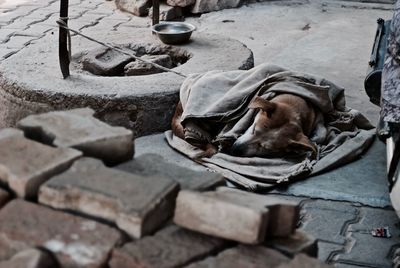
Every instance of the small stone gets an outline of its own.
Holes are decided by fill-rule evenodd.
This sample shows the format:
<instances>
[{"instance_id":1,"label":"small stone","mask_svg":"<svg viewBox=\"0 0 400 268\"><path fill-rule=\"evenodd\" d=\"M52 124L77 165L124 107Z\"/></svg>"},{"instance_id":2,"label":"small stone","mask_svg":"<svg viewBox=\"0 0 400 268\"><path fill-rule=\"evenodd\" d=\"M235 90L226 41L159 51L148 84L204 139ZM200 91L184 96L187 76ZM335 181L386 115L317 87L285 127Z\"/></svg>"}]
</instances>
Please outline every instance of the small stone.
<instances>
[{"instance_id":1,"label":"small stone","mask_svg":"<svg viewBox=\"0 0 400 268\"><path fill-rule=\"evenodd\" d=\"M0 210L0 258L5 259L9 259L16 253L29 248L36 246L45 248L53 253L62 267L104 267L112 248L121 242L121 233L110 227L97 222L54 210L18 199L10 202Z\"/></svg>"},{"instance_id":2,"label":"small stone","mask_svg":"<svg viewBox=\"0 0 400 268\"><path fill-rule=\"evenodd\" d=\"M118 8L123 11L128 12L137 16L144 16L148 15L149 9L152 5L152 0L115 0L117 8Z\"/></svg>"},{"instance_id":3,"label":"small stone","mask_svg":"<svg viewBox=\"0 0 400 268\"><path fill-rule=\"evenodd\" d=\"M310 257L304 254L300 254L295 256L293 260L291 262L282 264L283 265L278 266L278 268L311 268L309 267L316 268L333 268L333 266L324 263L317 259L313 258Z\"/></svg>"},{"instance_id":4,"label":"small stone","mask_svg":"<svg viewBox=\"0 0 400 268\"><path fill-rule=\"evenodd\" d=\"M43 143L59 147L70 147L82 151L84 155L102 159L108 164L115 164L132 159L134 151L133 138L132 131L121 127L113 127L93 117L94 110L87 108L64 111L57 111L36 115L31 115L19 121L16 125L24 131L26 136Z\"/></svg>"},{"instance_id":5,"label":"small stone","mask_svg":"<svg viewBox=\"0 0 400 268\"><path fill-rule=\"evenodd\" d=\"M191 12L196 14L199 13L204 13L214 11L216 11L229 8L235 8L240 6L244 2L241 0L196 0L191 10Z\"/></svg>"},{"instance_id":6,"label":"small stone","mask_svg":"<svg viewBox=\"0 0 400 268\"><path fill-rule=\"evenodd\" d=\"M129 76L146 75L159 73L164 71L158 68L157 68L150 64L137 60L135 61L130 63L125 66L124 71L125 75ZM150 62L155 63L167 68L172 68L172 61L170 56L168 55L143 55L141 58Z\"/></svg>"},{"instance_id":7,"label":"small stone","mask_svg":"<svg viewBox=\"0 0 400 268\"><path fill-rule=\"evenodd\" d=\"M115 167L116 168L124 171L143 176L157 177L162 176L174 180L179 183L181 189L196 190L202 191L215 189L216 187L225 185L225 179L219 174L214 172L204 171L196 171L172 164L165 161L163 157L155 154L145 154L135 158L128 162L123 163Z\"/></svg>"},{"instance_id":8,"label":"small stone","mask_svg":"<svg viewBox=\"0 0 400 268\"><path fill-rule=\"evenodd\" d=\"M11 198L11 195L6 191L0 188L0 208L4 206Z\"/></svg>"},{"instance_id":9,"label":"small stone","mask_svg":"<svg viewBox=\"0 0 400 268\"><path fill-rule=\"evenodd\" d=\"M226 250L219 254L215 257L210 257L202 261L187 266L187 268L244 268L242 267L251 268L275 268L282 264L288 263L290 259L286 257L280 253L274 250L259 246L249 246L239 245L238 247ZM309 266L309 268L313 266Z\"/></svg>"},{"instance_id":10,"label":"small stone","mask_svg":"<svg viewBox=\"0 0 400 268\"><path fill-rule=\"evenodd\" d=\"M195 0L167 0L167 5L177 7L186 7L192 5L197 1Z\"/></svg>"},{"instance_id":11,"label":"small stone","mask_svg":"<svg viewBox=\"0 0 400 268\"><path fill-rule=\"evenodd\" d=\"M91 50L84 55L81 60L82 65L82 69L96 75L103 76L117 76L123 74L124 66L128 63L134 59L129 56L116 51L109 48L103 48Z\"/></svg>"},{"instance_id":12,"label":"small stone","mask_svg":"<svg viewBox=\"0 0 400 268\"><path fill-rule=\"evenodd\" d=\"M52 255L46 252L42 251L38 249L33 248L31 249L27 249L20 252L15 255L9 260L0 262L0 268L51 268L58 267L56 261Z\"/></svg>"},{"instance_id":13,"label":"small stone","mask_svg":"<svg viewBox=\"0 0 400 268\"><path fill-rule=\"evenodd\" d=\"M292 234L295 229L299 214L299 207L297 202L288 201L280 198L259 195L225 187L220 187L214 192L205 192L203 193L184 190L179 193L177 200L175 212L174 221L177 225L206 234L250 244L259 244L265 241L266 236L280 237Z\"/></svg>"},{"instance_id":14,"label":"small stone","mask_svg":"<svg viewBox=\"0 0 400 268\"><path fill-rule=\"evenodd\" d=\"M146 237L140 240L131 243L125 244L122 248L114 249L112 255L109 265L110 268L127 268L136 267L157 268L161 267L163 268L182 267L195 260L203 258L211 254L214 254L229 245L226 241L187 230L174 226L169 226L152 236Z\"/></svg>"},{"instance_id":15,"label":"small stone","mask_svg":"<svg viewBox=\"0 0 400 268\"><path fill-rule=\"evenodd\" d=\"M0 159L0 181L6 183L15 192L18 197L32 198L36 197L38 189L40 185L56 174L60 173L67 169L72 163L72 162L80 157L82 153L76 150L67 148L54 148L25 138L22 131L11 129L0 130L0 146L1 150Z\"/></svg>"},{"instance_id":16,"label":"small stone","mask_svg":"<svg viewBox=\"0 0 400 268\"><path fill-rule=\"evenodd\" d=\"M183 11L182 7L177 6L173 6L167 5L163 3L160 3L159 10L160 11L159 16L159 20L162 21L170 21L178 19L183 17ZM153 15L153 8L150 8L149 13L149 17L152 17Z\"/></svg>"},{"instance_id":17,"label":"small stone","mask_svg":"<svg viewBox=\"0 0 400 268\"><path fill-rule=\"evenodd\" d=\"M116 223L117 226L133 237L139 238L156 230L169 218L173 215L176 197L179 190L179 185L175 182L167 178L161 176L155 177L144 177L105 167L101 161L90 158L82 158L74 163L72 167L66 172L51 179L40 188L39 198L39 202L59 209L66 209L79 212L107 220Z\"/></svg>"},{"instance_id":18,"label":"small stone","mask_svg":"<svg viewBox=\"0 0 400 268\"><path fill-rule=\"evenodd\" d=\"M310 235L300 230L296 230L295 233L288 237L272 238L267 240L266 243L267 246L277 250L289 257L293 257L299 253L303 253L308 255L312 257L318 257L318 244L317 239Z\"/></svg>"}]
</instances>

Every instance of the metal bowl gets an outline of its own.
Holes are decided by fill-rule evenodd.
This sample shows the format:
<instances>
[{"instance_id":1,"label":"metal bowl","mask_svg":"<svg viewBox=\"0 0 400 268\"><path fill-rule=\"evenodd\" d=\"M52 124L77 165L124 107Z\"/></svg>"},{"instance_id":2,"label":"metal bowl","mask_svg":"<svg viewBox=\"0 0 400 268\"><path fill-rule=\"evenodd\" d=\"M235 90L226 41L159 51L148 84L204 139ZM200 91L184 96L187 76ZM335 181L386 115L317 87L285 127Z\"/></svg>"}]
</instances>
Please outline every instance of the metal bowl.
<instances>
[{"instance_id":1,"label":"metal bowl","mask_svg":"<svg viewBox=\"0 0 400 268\"><path fill-rule=\"evenodd\" d=\"M178 44L187 42L190 39L192 32L197 28L193 25L188 23L182 22L164 22L157 24L152 27L152 31L157 34L157 35L162 42L166 44Z\"/></svg>"}]
</instances>

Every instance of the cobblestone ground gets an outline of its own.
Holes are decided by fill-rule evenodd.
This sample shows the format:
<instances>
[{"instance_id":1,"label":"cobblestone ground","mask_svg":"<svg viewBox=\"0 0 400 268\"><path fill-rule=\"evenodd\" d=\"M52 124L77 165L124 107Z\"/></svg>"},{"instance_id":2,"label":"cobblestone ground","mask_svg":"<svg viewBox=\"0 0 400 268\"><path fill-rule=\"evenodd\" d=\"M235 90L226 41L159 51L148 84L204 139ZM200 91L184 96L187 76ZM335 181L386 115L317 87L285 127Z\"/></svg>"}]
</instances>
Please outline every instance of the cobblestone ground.
<instances>
[{"instance_id":1,"label":"cobblestone ground","mask_svg":"<svg viewBox=\"0 0 400 268\"><path fill-rule=\"evenodd\" d=\"M390 208L386 209L367 207L355 203L299 198L287 196L288 199L301 200L302 206L300 227L317 238L319 242L319 258L324 261L337 267L391 267L391 259L395 249L400 246L400 225L395 213ZM12 1L0 2L0 61L13 56L34 42L38 42L45 36L51 34L58 34L56 23L58 18L59 0L37 0L23 2L17 5ZM150 27L150 19L143 19L131 23L132 17L116 10L113 2L98 0L70 0L70 26L88 34L93 31L117 31L119 27ZM371 228L388 226L392 234L392 238L377 238L370 235Z\"/></svg>"}]
</instances>

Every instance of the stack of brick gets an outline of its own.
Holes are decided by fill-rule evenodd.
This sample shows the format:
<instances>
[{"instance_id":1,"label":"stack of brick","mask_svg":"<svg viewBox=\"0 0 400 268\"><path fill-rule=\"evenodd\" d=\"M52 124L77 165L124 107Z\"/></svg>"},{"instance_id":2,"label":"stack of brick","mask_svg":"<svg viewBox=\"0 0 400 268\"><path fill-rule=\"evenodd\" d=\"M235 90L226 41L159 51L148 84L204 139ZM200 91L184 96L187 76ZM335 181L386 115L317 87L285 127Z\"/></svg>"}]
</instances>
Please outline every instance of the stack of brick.
<instances>
[{"instance_id":1,"label":"stack of brick","mask_svg":"<svg viewBox=\"0 0 400 268\"><path fill-rule=\"evenodd\" d=\"M146 155L132 160L134 151L132 131L122 128L109 126L93 117L93 111L89 109L78 109L69 111L28 116L17 124L18 129L0 129L0 181L7 187L0 188L0 267L148 267L301 267L325 267L314 258L317 254L316 240L295 228L300 214L298 203L223 187L224 181L221 176L207 171L200 172L177 167L167 163L153 155Z\"/></svg>"}]
</instances>

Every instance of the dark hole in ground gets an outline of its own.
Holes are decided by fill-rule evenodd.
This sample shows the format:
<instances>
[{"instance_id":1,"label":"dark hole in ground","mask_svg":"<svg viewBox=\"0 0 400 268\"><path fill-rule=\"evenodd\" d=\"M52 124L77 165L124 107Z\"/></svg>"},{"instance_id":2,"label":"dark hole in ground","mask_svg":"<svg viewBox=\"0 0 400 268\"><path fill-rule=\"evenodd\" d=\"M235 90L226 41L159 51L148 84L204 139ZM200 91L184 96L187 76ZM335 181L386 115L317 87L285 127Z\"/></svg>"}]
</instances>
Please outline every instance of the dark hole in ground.
<instances>
[{"instance_id":1,"label":"dark hole in ground","mask_svg":"<svg viewBox=\"0 0 400 268\"><path fill-rule=\"evenodd\" d=\"M98 76L128 76L147 75L165 72L165 71L157 68L152 65L136 59L109 48L104 47L86 51L74 56L73 63L78 70L85 71ZM171 69L186 63L192 56L190 53L183 49L171 46L158 44L126 44L124 45L118 45L118 47L132 53L136 56L148 61L162 66L166 68Z\"/></svg>"}]
</instances>

